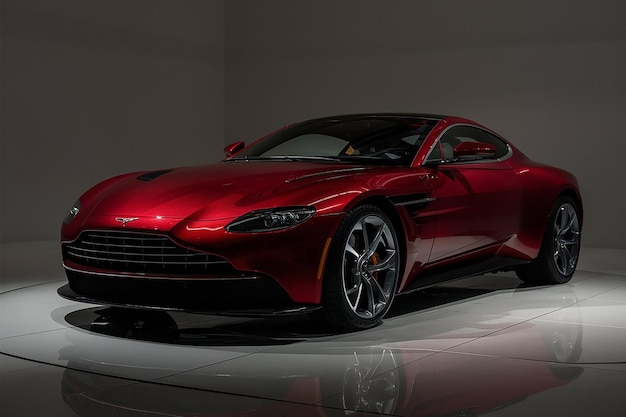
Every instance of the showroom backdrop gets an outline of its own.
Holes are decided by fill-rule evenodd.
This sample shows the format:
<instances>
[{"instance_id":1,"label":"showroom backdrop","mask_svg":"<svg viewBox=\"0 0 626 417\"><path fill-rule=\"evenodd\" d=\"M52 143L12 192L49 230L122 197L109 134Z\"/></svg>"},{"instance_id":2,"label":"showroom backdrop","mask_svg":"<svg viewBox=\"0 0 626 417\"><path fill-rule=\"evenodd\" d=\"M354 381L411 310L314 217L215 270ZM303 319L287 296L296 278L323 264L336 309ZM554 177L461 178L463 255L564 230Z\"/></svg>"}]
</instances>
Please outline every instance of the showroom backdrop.
<instances>
[{"instance_id":1,"label":"showroom backdrop","mask_svg":"<svg viewBox=\"0 0 626 417\"><path fill-rule=\"evenodd\" d=\"M3 241L54 239L65 210L88 185L121 172L219 161L224 143L253 139L279 126L303 119L338 113L390 111L448 113L475 119L507 137L532 158L573 171L579 179L585 202L584 246L626 248L626 177L621 166L626 152L626 26L626 2L619 0L562 0L511 2L492 0L389 1L361 0L304 0L124 1L91 2L69 1L2 0L2 105L1 216Z\"/></svg>"},{"instance_id":2,"label":"showroom backdrop","mask_svg":"<svg viewBox=\"0 0 626 417\"><path fill-rule=\"evenodd\" d=\"M2 241L57 239L61 220L69 205L90 186L108 177L126 172L202 163L219 159L224 135L224 1L116 0L89 2L78 0L2 0L1 21L2 41L1 106L1 213Z\"/></svg>"}]
</instances>

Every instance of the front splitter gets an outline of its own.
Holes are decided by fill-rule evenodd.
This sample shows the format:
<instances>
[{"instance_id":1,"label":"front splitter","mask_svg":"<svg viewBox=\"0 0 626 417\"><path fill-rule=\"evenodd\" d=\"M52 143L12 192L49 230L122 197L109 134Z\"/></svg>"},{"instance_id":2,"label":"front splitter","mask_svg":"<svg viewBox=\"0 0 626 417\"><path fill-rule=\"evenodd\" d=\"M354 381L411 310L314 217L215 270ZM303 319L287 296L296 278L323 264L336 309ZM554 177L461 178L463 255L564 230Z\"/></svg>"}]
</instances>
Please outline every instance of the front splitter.
<instances>
[{"instance_id":1,"label":"front splitter","mask_svg":"<svg viewBox=\"0 0 626 417\"><path fill-rule=\"evenodd\" d=\"M161 311L177 311L198 314L204 314L228 316L239 317L280 317L300 315L311 313L319 310L323 307L319 305L296 305L280 309L272 308L262 309L264 308L228 310L193 309L162 305L143 305L139 304L114 302L103 300L99 300L78 294L71 289L68 283L57 290L58 295L62 297L73 301L99 305L106 305L114 307L138 309Z\"/></svg>"}]
</instances>

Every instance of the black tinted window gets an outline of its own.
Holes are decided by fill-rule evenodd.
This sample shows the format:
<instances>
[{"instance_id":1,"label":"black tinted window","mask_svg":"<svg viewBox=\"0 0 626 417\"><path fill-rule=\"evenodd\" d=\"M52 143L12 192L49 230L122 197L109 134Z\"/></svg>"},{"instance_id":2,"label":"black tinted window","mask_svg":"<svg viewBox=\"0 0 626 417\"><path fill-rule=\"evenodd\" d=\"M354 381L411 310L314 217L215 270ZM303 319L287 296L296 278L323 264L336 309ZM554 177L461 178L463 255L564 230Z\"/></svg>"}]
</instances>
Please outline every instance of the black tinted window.
<instances>
[{"instance_id":1,"label":"black tinted window","mask_svg":"<svg viewBox=\"0 0 626 417\"><path fill-rule=\"evenodd\" d=\"M274 158L283 156L306 157L336 157L342 160L361 162L365 160L374 161L394 161L399 164L406 165L410 164L426 136L437 122L433 120L405 117L372 117L348 116L348 117L320 119L301 123L280 131L270 136L237 154L235 159Z\"/></svg>"},{"instance_id":2,"label":"black tinted window","mask_svg":"<svg viewBox=\"0 0 626 417\"><path fill-rule=\"evenodd\" d=\"M507 155L510 151L508 144L498 137L488 132L485 132L486 137L484 142L489 143L494 145L496 149L496 153L494 158L498 159L503 157Z\"/></svg>"},{"instance_id":3,"label":"black tinted window","mask_svg":"<svg viewBox=\"0 0 626 417\"><path fill-rule=\"evenodd\" d=\"M468 126L458 126L452 128L445 132L443 136L435 146L428 157L426 161L452 161L454 157L453 152L454 148L459 144L463 142L475 142L488 143L494 145L496 149L495 155L491 157L482 159L498 159L506 156L509 152L509 147L506 142L494 135L481 129Z\"/></svg>"}]
</instances>

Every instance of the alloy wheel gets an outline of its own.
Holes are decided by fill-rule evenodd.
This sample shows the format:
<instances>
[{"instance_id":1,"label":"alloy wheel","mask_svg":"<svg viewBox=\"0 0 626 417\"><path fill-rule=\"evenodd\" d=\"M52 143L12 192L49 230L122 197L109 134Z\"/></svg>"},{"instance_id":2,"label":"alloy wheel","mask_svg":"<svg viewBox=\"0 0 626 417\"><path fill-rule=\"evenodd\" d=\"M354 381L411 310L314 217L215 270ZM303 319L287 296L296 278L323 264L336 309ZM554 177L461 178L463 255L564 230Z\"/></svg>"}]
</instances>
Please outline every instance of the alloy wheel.
<instances>
[{"instance_id":1,"label":"alloy wheel","mask_svg":"<svg viewBox=\"0 0 626 417\"><path fill-rule=\"evenodd\" d=\"M568 202L561 205L556 214L554 222L553 237L553 259L556 267L560 274L567 276L573 272L576 266L578 258L580 246L580 227L578 217L575 209L572 204Z\"/></svg>"},{"instance_id":2,"label":"alloy wheel","mask_svg":"<svg viewBox=\"0 0 626 417\"><path fill-rule=\"evenodd\" d=\"M362 319L372 319L384 314L392 300L398 278L398 241L391 227L385 219L377 215L369 214L358 220L351 229L344 247L342 280L344 296L352 312Z\"/></svg>"}]
</instances>

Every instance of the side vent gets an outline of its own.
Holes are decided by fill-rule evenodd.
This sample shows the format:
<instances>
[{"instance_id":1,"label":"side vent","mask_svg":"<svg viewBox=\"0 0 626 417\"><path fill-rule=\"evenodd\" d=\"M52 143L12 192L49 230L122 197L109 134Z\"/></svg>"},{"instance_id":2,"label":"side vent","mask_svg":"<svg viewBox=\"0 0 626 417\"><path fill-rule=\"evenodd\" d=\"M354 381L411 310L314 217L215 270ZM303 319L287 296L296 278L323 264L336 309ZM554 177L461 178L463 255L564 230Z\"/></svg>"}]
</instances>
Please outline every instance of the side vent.
<instances>
[{"instance_id":1,"label":"side vent","mask_svg":"<svg viewBox=\"0 0 626 417\"><path fill-rule=\"evenodd\" d=\"M137 177L138 180L145 181L150 181L158 177L168 173L172 171L171 169L167 170L164 170L149 172L141 175Z\"/></svg>"}]
</instances>

